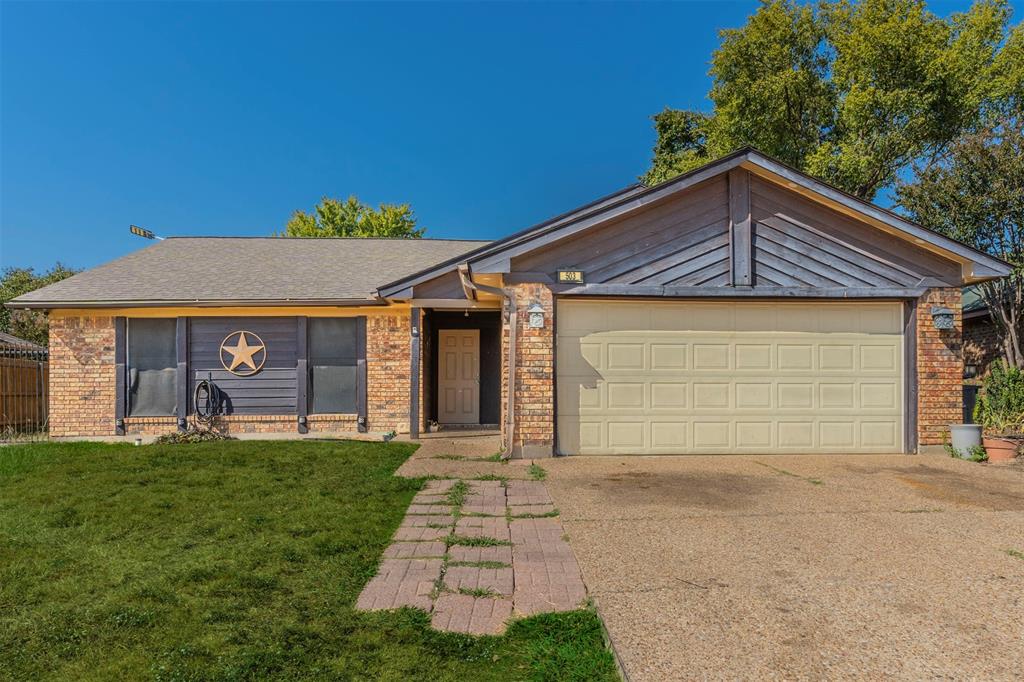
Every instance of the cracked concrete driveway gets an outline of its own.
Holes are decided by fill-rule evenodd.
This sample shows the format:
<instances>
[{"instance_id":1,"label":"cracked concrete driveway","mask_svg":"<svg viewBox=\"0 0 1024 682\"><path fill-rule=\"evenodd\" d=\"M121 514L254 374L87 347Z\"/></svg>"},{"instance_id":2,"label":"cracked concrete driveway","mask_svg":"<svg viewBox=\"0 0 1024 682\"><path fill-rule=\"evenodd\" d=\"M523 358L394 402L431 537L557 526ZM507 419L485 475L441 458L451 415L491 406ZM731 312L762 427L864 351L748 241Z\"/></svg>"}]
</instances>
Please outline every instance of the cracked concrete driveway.
<instances>
[{"instance_id":1,"label":"cracked concrete driveway","mask_svg":"<svg viewBox=\"0 0 1024 682\"><path fill-rule=\"evenodd\" d=\"M932 678L1019 679L1024 665L1024 469L972 464L937 456L722 456L718 457L575 457L547 461L548 485L582 569L589 590L603 617L631 680L775 678Z\"/></svg>"}]
</instances>

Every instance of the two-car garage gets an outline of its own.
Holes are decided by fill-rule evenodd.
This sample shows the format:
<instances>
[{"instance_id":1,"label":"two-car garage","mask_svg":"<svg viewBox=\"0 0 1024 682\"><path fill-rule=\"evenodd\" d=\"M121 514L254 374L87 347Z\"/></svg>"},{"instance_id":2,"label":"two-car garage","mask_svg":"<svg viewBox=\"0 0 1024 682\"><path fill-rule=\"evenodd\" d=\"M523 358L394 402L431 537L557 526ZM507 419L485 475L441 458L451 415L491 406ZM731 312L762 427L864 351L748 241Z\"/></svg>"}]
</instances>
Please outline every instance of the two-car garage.
<instances>
[{"instance_id":1,"label":"two-car garage","mask_svg":"<svg viewBox=\"0 0 1024 682\"><path fill-rule=\"evenodd\" d=\"M558 300L556 317L557 447L563 454L688 454L833 452L838 453L892 453L905 451L904 305L897 301L713 301L588 300L567 298Z\"/></svg>"}]
</instances>

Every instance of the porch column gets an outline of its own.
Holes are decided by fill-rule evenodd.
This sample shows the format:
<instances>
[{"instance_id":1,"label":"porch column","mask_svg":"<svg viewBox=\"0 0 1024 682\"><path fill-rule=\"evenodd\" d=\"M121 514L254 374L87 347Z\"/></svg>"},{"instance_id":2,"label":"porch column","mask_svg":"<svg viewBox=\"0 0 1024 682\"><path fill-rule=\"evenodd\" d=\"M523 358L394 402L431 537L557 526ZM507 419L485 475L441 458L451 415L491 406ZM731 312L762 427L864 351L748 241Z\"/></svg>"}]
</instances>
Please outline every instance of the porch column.
<instances>
[{"instance_id":1,"label":"porch column","mask_svg":"<svg viewBox=\"0 0 1024 682\"><path fill-rule=\"evenodd\" d=\"M411 439L419 439L420 366L420 344L421 311L420 307L412 307L410 328L411 338L410 351L411 355L410 362L410 395L409 434Z\"/></svg>"}]
</instances>

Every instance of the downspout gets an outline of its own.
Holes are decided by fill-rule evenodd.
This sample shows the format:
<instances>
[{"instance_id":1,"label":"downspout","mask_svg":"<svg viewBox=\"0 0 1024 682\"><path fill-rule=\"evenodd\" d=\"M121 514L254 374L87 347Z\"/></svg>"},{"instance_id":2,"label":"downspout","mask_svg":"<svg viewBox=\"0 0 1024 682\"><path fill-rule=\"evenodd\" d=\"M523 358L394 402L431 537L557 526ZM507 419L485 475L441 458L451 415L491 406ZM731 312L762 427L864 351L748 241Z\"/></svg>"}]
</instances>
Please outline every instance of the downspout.
<instances>
[{"instance_id":1,"label":"downspout","mask_svg":"<svg viewBox=\"0 0 1024 682\"><path fill-rule=\"evenodd\" d=\"M477 291L499 296L508 305L510 333L509 337L508 378L508 396L505 421L507 437L503 450L500 454L501 460L508 460L512 457L515 430L514 407L516 367L517 309L513 293L510 289L492 287L474 283L468 264L457 265L457 270L465 293L470 300L475 300Z\"/></svg>"}]
</instances>

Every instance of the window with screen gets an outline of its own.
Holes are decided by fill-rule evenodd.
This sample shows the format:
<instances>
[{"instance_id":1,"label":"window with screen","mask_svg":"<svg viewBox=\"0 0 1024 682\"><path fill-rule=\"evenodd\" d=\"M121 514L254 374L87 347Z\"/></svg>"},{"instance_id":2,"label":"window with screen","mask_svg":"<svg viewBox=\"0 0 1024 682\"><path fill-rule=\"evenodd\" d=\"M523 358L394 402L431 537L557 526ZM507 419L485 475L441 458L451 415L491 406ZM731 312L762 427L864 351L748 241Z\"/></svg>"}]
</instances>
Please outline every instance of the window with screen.
<instances>
[{"instance_id":1,"label":"window with screen","mask_svg":"<svg viewBox=\"0 0 1024 682\"><path fill-rule=\"evenodd\" d=\"M316 414L357 413L358 322L356 318L310 318L308 322L308 353L310 377L310 412Z\"/></svg>"},{"instance_id":2,"label":"window with screen","mask_svg":"<svg viewBox=\"0 0 1024 682\"><path fill-rule=\"evenodd\" d=\"M127 324L127 358L128 416L172 416L176 414L176 319L128 319Z\"/></svg>"}]
</instances>

